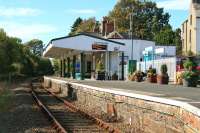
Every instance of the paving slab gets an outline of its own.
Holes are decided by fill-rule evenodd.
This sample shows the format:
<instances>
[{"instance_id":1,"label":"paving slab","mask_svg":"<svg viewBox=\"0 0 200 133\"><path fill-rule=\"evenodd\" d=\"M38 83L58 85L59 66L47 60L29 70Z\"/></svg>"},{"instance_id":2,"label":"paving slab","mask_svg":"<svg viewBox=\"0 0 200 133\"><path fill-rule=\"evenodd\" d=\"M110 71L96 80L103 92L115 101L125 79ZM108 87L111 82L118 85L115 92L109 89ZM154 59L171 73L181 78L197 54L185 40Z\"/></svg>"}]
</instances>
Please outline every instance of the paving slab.
<instances>
[{"instance_id":1,"label":"paving slab","mask_svg":"<svg viewBox=\"0 0 200 133\"><path fill-rule=\"evenodd\" d=\"M171 85L173 84L167 85L163 85L150 83L146 82L142 82L124 81L106 81L86 80L75 80L63 78L53 77L54 78L64 80L72 83L76 83L90 86L97 87L105 89L115 90L120 91L137 94L145 95L149 96L162 98L174 100L188 103L198 108L200 108L200 87L184 87L181 85Z\"/></svg>"}]
</instances>

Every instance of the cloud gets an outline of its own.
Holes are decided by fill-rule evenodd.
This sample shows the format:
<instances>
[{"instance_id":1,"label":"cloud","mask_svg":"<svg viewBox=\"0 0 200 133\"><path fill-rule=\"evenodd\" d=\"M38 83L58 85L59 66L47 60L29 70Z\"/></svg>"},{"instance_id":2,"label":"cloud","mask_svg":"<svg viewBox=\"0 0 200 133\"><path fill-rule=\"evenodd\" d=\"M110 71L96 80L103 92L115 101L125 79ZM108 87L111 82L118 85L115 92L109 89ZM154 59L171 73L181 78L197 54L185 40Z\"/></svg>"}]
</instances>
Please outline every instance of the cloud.
<instances>
[{"instance_id":1,"label":"cloud","mask_svg":"<svg viewBox=\"0 0 200 133\"><path fill-rule=\"evenodd\" d=\"M71 9L66 12L70 13L81 14L96 14L96 11L92 9Z\"/></svg>"},{"instance_id":2,"label":"cloud","mask_svg":"<svg viewBox=\"0 0 200 133\"><path fill-rule=\"evenodd\" d=\"M158 7L161 7L167 10L188 10L189 9L190 1L191 0L163 0L165 1L161 1L157 2Z\"/></svg>"},{"instance_id":3,"label":"cloud","mask_svg":"<svg viewBox=\"0 0 200 133\"><path fill-rule=\"evenodd\" d=\"M57 31L57 28L51 25L45 24L24 24L12 22L0 22L0 28L2 28L6 31L9 36L18 37L22 39L23 41L27 41L34 38L39 38L44 35Z\"/></svg>"},{"instance_id":4,"label":"cloud","mask_svg":"<svg viewBox=\"0 0 200 133\"><path fill-rule=\"evenodd\" d=\"M41 12L41 11L37 9L27 8L12 8L0 7L0 16L9 17L24 16L36 16L40 14Z\"/></svg>"}]
</instances>

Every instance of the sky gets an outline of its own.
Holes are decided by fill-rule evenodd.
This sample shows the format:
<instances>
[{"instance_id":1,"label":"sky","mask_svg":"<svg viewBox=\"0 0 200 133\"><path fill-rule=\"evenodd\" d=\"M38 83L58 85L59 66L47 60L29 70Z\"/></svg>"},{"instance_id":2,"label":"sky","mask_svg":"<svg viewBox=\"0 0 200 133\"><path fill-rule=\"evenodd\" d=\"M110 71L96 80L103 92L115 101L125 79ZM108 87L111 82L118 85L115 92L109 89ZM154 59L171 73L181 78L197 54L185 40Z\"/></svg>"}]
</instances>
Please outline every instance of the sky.
<instances>
[{"instance_id":1,"label":"sky","mask_svg":"<svg viewBox=\"0 0 200 133\"><path fill-rule=\"evenodd\" d=\"M28 41L32 39L41 39L44 43L48 43L51 39L64 36L67 36L70 30L72 25L77 17L85 18L92 17L96 17L97 20L102 20L102 17L107 15L110 10L112 10L117 1L118 0L0 0L0 28L2 28L6 31L9 36L13 36L21 38L23 42ZM158 5L158 7L162 7L171 15L170 22L174 29L179 28L184 20L188 17L189 1L191 0L154 0Z\"/></svg>"}]
</instances>

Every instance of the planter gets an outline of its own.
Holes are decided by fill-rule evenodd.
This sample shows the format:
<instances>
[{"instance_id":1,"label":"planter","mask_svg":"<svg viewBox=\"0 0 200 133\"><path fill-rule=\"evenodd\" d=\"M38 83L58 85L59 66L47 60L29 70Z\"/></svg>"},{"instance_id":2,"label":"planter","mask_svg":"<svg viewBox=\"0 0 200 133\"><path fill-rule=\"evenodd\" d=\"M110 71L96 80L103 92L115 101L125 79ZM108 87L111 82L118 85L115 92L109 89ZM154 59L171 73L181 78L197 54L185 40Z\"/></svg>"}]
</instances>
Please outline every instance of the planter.
<instances>
[{"instance_id":1,"label":"planter","mask_svg":"<svg viewBox=\"0 0 200 133\"><path fill-rule=\"evenodd\" d=\"M167 75L158 75L157 78L157 83L162 84L168 84L169 82L169 76Z\"/></svg>"},{"instance_id":2,"label":"planter","mask_svg":"<svg viewBox=\"0 0 200 133\"><path fill-rule=\"evenodd\" d=\"M196 80L195 80L191 78L189 79L183 79L183 86L186 87L197 87L197 84Z\"/></svg>"},{"instance_id":3,"label":"planter","mask_svg":"<svg viewBox=\"0 0 200 133\"><path fill-rule=\"evenodd\" d=\"M97 72L96 79L97 80L105 80L105 72Z\"/></svg>"},{"instance_id":4,"label":"planter","mask_svg":"<svg viewBox=\"0 0 200 133\"><path fill-rule=\"evenodd\" d=\"M177 78L176 84L179 85L183 85L183 79L179 78L178 80Z\"/></svg>"},{"instance_id":5,"label":"planter","mask_svg":"<svg viewBox=\"0 0 200 133\"><path fill-rule=\"evenodd\" d=\"M95 79L95 72L92 71L91 74L91 79Z\"/></svg>"},{"instance_id":6,"label":"planter","mask_svg":"<svg viewBox=\"0 0 200 133\"><path fill-rule=\"evenodd\" d=\"M112 76L112 80L118 80L118 75L117 74L113 74Z\"/></svg>"},{"instance_id":7,"label":"planter","mask_svg":"<svg viewBox=\"0 0 200 133\"><path fill-rule=\"evenodd\" d=\"M149 75L151 76L147 77L147 81L150 83L157 83L157 75Z\"/></svg>"},{"instance_id":8,"label":"planter","mask_svg":"<svg viewBox=\"0 0 200 133\"><path fill-rule=\"evenodd\" d=\"M133 74L131 76L130 74L128 78L130 81L134 81L135 79Z\"/></svg>"},{"instance_id":9,"label":"planter","mask_svg":"<svg viewBox=\"0 0 200 133\"><path fill-rule=\"evenodd\" d=\"M137 82L141 82L142 81L142 77L140 76L134 76L135 81Z\"/></svg>"}]
</instances>

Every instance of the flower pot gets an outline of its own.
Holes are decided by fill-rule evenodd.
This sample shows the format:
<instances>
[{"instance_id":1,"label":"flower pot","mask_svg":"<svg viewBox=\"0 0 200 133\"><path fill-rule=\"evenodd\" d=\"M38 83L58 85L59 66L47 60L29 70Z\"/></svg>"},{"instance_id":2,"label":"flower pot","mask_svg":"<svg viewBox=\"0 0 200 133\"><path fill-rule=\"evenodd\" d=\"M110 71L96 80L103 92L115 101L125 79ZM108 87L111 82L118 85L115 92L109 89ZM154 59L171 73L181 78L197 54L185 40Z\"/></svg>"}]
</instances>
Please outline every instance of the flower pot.
<instances>
[{"instance_id":1,"label":"flower pot","mask_svg":"<svg viewBox=\"0 0 200 133\"><path fill-rule=\"evenodd\" d=\"M98 72L96 76L96 80L105 80L105 72Z\"/></svg>"},{"instance_id":2,"label":"flower pot","mask_svg":"<svg viewBox=\"0 0 200 133\"><path fill-rule=\"evenodd\" d=\"M117 74L113 74L112 76L112 80L118 80L118 75Z\"/></svg>"},{"instance_id":3,"label":"flower pot","mask_svg":"<svg viewBox=\"0 0 200 133\"><path fill-rule=\"evenodd\" d=\"M148 82L153 83L157 83L157 75L150 75L147 79Z\"/></svg>"},{"instance_id":4,"label":"flower pot","mask_svg":"<svg viewBox=\"0 0 200 133\"><path fill-rule=\"evenodd\" d=\"M168 84L169 82L169 76L167 75L158 75L157 78L157 83L162 84Z\"/></svg>"},{"instance_id":5,"label":"flower pot","mask_svg":"<svg viewBox=\"0 0 200 133\"><path fill-rule=\"evenodd\" d=\"M140 76L135 76L134 78L136 82L141 82L142 81L142 77Z\"/></svg>"},{"instance_id":6,"label":"flower pot","mask_svg":"<svg viewBox=\"0 0 200 133\"><path fill-rule=\"evenodd\" d=\"M128 79L131 81L134 81L135 79L133 75L129 75Z\"/></svg>"},{"instance_id":7,"label":"flower pot","mask_svg":"<svg viewBox=\"0 0 200 133\"><path fill-rule=\"evenodd\" d=\"M197 82L191 78L189 79L183 79L183 86L186 87L197 87Z\"/></svg>"},{"instance_id":8,"label":"flower pot","mask_svg":"<svg viewBox=\"0 0 200 133\"><path fill-rule=\"evenodd\" d=\"M177 79L177 80L176 84L179 85L183 85L183 80L184 79L181 78Z\"/></svg>"}]
</instances>

